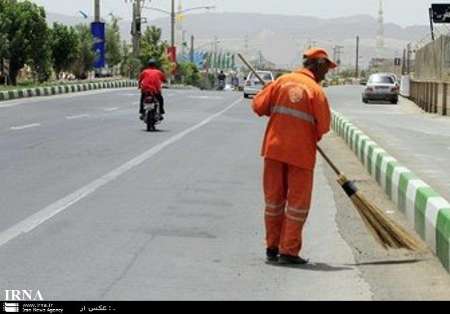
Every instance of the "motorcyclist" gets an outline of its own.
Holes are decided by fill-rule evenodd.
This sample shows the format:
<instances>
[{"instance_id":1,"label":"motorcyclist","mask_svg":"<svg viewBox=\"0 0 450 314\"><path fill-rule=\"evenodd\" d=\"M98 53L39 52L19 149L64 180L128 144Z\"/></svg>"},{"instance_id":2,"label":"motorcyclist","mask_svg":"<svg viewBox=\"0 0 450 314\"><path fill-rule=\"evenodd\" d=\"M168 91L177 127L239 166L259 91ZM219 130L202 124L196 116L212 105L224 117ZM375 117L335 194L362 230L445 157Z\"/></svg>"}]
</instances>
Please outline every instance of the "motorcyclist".
<instances>
[{"instance_id":1,"label":"motorcyclist","mask_svg":"<svg viewBox=\"0 0 450 314\"><path fill-rule=\"evenodd\" d=\"M220 89L224 89L225 86L226 76L223 71L220 71L219 75L218 73L218 88Z\"/></svg>"},{"instance_id":2,"label":"motorcyclist","mask_svg":"<svg viewBox=\"0 0 450 314\"><path fill-rule=\"evenodd\" d=\"M163 119L162 115L165 114L164 105L164 99L162 95L162 85L166 80L164 73L158 68L156 60L152 58L148 61L147 66L141 73L139 77L139 87L141 90L141 96L139 112L141 121L144 115L144 98L150 94L154 96L157 100L160 106L161 121Z\"/></svg>"}]
</instances>

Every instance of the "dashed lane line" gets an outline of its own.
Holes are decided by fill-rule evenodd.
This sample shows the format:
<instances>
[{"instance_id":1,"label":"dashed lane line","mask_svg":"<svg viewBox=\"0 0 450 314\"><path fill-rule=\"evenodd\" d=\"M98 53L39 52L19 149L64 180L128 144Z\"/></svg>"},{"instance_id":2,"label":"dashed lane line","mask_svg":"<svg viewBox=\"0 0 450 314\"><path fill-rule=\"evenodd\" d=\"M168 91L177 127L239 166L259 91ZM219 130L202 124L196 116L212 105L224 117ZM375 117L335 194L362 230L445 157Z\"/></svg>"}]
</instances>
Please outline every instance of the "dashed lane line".
<instances>
[{"instance_id":1,"label":"dashed lane line","mask_svg":"<svg viewBox=\"0 0 450 314\"><path fill-rule=\"evenodd\" d=\"M19 126L15 126L10 128L10 129L15 131L20 130L32 128L41 126L41 124L39 123L35 123L26 125Z\"/></svg>"},{"instance_id":2,"label":"dashed lane line","mask_svg":"<svg viewBox=\"0 0 450 314\"><path fill-rule=\"evenodd\" d=\"M166 148L178 142L191 133L201 128L228 111L241 102L242 102L242 97L224 109L214 114L197 124L173 136L167 140L153 147L145 152L85 186L72 193L48 206L2 232L0 232L0 247L19 236L29 232L71 206L86 198L100 188L135 168L156 155Z\"/></svg>"},{"instance_id":3,"label":"dashed lane line","mask_svg":"<svg viewBox=\"0 0 450 314\"><path fill-rule=\"evenodd\" d=\"M76 119L87 118L91 116L88 114L79 114L81 115L66 116L67 121L68 120L72 120Z\"/></svg>"}]
</instances>

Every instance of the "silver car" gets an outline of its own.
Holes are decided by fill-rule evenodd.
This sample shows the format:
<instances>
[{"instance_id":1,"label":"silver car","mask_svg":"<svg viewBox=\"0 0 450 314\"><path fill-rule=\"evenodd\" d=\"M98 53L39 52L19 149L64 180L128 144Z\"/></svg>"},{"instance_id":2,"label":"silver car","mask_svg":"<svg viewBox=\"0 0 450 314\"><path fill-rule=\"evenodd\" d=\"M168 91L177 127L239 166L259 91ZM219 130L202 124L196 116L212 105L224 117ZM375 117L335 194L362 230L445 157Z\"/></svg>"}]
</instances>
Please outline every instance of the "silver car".
<instances>
[{"instance_id":1,"label":"silver car","mask_svg":"<svg viewBox=\"0 0 450 314\"><path fill-rule=\"evenodd\" d=\"M378 73L370 76L367 82L366 87L363 92L362 97L362 101L367 104L370 101L389 101L393 104L397 104L399 96L399 86L395 79L391 74Z\"/></svg>"},{"instance_id":2,"label":"silver car","mask_svg":"<svg viewBox=\"0 0 450 314\"><path fill-rule=\"evenodd\" d=\"M244 84L244 98L248 98L255 95L262 89L263 85L253 74L254 73L250 73ZM273 73L269 71L256 71L259 76L267 83L273 81L274 79Z\"/></svg>"}]
</instances>

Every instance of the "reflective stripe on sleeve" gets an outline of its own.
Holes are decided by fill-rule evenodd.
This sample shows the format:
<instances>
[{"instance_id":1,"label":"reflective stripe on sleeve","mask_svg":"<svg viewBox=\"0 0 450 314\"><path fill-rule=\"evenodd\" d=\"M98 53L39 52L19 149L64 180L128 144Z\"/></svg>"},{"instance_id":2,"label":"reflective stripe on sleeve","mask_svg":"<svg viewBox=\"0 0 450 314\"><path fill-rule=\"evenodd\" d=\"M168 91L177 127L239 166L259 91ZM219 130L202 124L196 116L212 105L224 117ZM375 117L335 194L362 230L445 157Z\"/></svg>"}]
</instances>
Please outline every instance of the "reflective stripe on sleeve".
<instances>
[{"instance_id":1,"label":"reflective stripe on sleeve","mask_svg":"<svg viewBox=\"0 0 450 314\"><path fill-rule=\"evenodd\" d=\"M315 120L314 116L308 113L298 110L282 106L277 105L272 107L272 113L275 113L288 115L302 120L312 124L314 125L315 124Z\"/></svg>"}]
</instances>

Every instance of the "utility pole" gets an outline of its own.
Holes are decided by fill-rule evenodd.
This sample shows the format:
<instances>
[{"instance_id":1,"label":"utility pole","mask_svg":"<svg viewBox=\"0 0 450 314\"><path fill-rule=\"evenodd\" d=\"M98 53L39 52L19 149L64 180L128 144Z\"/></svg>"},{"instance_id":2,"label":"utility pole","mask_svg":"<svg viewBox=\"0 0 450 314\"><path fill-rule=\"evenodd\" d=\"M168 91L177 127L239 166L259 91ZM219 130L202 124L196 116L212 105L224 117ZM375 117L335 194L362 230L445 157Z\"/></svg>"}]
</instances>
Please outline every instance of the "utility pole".
<instances>
[{"instance_id":1,"label":"utility pole","mask_svg":"<svg viewBox=\"0 0 450 314\"><path fill-rule=\"evenodd\" d=\"M94 14L95 18L95 22L100 22L100 0L95 0L95 6L94 10L95 12Z\"/></svg>"},{"instance_id":2,"label":"utility pole","mask_svg":"<svg viewBox=\"0 0 450 314\"><path fill-rule=\"evenodd\" d=\"M411 69L411 67L410 69L411 63L411 45L412 44L408 43L407 48L406 66L406 71L409 76Z\"/></svg>"},{"instance_id":3,"label":"utility pole","mask_svg":"<svg viewBox=\"0 0 450 314\"><path fill-rule=\"evenodd\" d=\"M215 61L216 61L214 65L215 72L217 75L218 69L217 65L218 59L217 61L218 45L218 38L216 35L214 38L214 54L215 58L214 56Z\"/></svg>"},{"instance_id":4,"label":"utility pole","mask_svg":"<svg viewBox=\"0 0 450 314\"><path fill-rule=\"evenodd\" d=\"M360 39L358 35L356 38L356 62L355 77L358 78L359 78L359 43Z\"/></svg>"},{"instance_id":5,"label":"utility pole","mask_svg":"<svg viewBox=\"0 0 450 314\"><path fill-rule=\"evenodd\" d=\"M191 39L190 52L190 62L193 63L194 63L194 37L195 36L191 35Z\"/></svg>"},{"instance_id":6,"label":"utility pole","mask_svg":"<svg viewBox=\"0 0 450 314\"><path fill-rule=\"evenodd\" d=\"M244 50L246 57L248 57L249 51L249 37L247 33L244 38Z\"/></svg>"},{"instance_id":7,"label":"utility pole","mask_svg":"<svg viewBox=\"0 0 450 314\"><path fill-rule=\"evenodd\" d=\"M333 57L338 66L341 64L341 55L342 51L341 50L345 47L337 45L333 47ZM339 66L336 70L337 73L339 73Z\"/></svg>"},{"instance_id":8,"label":"utility pole","mask_svg":"<svg viewBox=\"0 0 450 314\"><path fill-rule=\"evenodd\" d=\"M431 37L434 42L435 39L434 29L433 18L433 10L430 6L429 11L430 27L431 33Z\"/></svg>"},{"instance_id":9,"label":"utility pole","mask_svg":"<svg viewBox=\"0 0 450 314\"><path fill-rule=\"evenodd\" d=\"M176 18L175 5L175 0L171 0L171 46L172 48L175 47L175 22Z\"/></svg>"},{"instance_id":10,"label":"utility pole","mask_svg":"<svg viewBox=\"0 0 450 314\"><path fill-rule=\"evenodd\" d=\"M402 75L405 75L406 73L406 58L407 52L405 48L403 51L402 65L402 69L401 71Z\"/></svg>"},{"instance_id":11,"label":"utility pole","mask_svg":"<svg viewBox=\"0 0 450 314\"><path fill-rule=\"evenodd\" d=\"M133 12L132 31L131 33L133 37L133 54L135 58L139 57L140 48L141 30L142 19L141 12L144 0L134 0L133 3Z\"/></svg>"}]
</instances>

